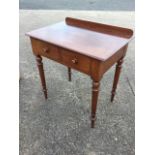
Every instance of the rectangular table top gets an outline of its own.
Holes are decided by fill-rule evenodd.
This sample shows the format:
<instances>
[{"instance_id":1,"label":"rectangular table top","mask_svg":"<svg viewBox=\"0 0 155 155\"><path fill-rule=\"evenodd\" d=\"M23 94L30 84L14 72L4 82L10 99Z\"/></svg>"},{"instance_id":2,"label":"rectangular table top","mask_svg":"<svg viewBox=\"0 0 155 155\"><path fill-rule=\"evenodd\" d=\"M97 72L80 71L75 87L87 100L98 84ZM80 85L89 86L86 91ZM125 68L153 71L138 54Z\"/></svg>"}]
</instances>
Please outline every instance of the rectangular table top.
<instances>
[{"instance_id":1,"label":"rectangular table top","mask_svg":"<svg viewBox=\"0 0 155 155\"><path fill-rule=\"evenodd\" d=\"M116 52L124 46L130 41L133 34L133 31L129 29L122 28L103 24L95 23L87 21L70 18L66 18L66 22L62 22L49 26L38 29L27 33L29 36L49 43L77 52L94 58L100 60L104 61L108 59L110 57Z\"/></svg>"}]
</instances>

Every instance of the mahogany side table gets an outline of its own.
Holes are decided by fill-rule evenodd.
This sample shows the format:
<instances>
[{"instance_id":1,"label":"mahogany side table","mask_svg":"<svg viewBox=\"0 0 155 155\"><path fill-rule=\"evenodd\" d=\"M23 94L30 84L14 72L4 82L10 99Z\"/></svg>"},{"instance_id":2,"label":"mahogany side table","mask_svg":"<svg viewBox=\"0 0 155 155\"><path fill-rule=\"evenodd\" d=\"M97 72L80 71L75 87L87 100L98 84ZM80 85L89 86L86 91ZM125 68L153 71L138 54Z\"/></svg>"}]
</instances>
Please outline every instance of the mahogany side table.
<instances>
[{"instance_id":1,"label":"mahogany side table","mask_svg":"<svg viewBox=\"0 0 155 155\"><path fill-rule=\"evenodd\" d=\"M47 92L42 60L42 56L50 59L55 61L68 67L69 82L71 79L71 68L75 69L90 76L92 80L92 97L91 120L91 127L94 128L96 117L97 102L98 98L99 91L100 81L104 73L113 65L117 62L116 68L111 96L111 101L113 101L115 94L122 66L123 60L125 56L127 49L128 44L132 37L133 33L134 32L130 29L107 25L78 19L67 17L64 22L57 23L51 26L44 27L27 33L31 40L32 50L33 48L33 54L35 55L40 76L45 99L47 99Z\"/></svg>"}]
</instances>

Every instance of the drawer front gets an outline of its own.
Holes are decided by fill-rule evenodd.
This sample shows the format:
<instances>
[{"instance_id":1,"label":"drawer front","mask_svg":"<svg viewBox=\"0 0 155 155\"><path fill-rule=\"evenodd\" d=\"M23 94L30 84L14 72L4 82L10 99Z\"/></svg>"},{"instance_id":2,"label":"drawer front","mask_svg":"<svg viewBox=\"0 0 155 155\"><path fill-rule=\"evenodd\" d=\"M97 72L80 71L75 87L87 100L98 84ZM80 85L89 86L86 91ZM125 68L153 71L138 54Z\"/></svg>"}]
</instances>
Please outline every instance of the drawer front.
<instances>
[{"instance_id":1,"label":"drawer front","mask_svg":"<svg viewBox=\"0 0 155 155\"><path fill-rule=\"evenodd\" d=\"M48 43L32 38L31 37L31 42L34 54L43 56L49 58L53 60L60 60L60 55L59 48L54 45L52 45Z\"/></svg>"},{"instance_id":2,"label":"drawer front","mask_svg":"<svg viewBox=\"0 0 155 155\"><path fill-rule=\"evenodd\" d=\"M90 72L91 58L88 57L80 54L78 53L72 52L67 50L61 49L61 53L62 63L70 67L85 73L87 74L91 73Z\"/></svg>"}]
</instances>

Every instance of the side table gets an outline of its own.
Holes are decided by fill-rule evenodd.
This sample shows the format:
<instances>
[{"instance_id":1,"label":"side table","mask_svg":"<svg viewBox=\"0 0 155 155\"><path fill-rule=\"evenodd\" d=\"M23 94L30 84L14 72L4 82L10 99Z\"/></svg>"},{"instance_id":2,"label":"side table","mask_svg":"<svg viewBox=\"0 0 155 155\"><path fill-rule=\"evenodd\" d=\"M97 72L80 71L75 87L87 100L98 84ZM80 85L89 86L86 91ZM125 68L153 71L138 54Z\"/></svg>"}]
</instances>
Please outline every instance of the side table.
<instances>
[{"instance_id":1,"label":"side table","mask_svg":"<svg viewBox=\"0 0 155 155\"><path fill-rule=\"evenodd\" d=\"M71 68L75 69L90 76L92 80L92 97L91 120L91 127L94 128L96 117L97 102L99 93L100 82L105 72L109 69L116 63L116 68L111 96L111 101L113 101L115 94L121 70L124 56L125 57L129 41L132 39L133 33L131 29L124 28L83 20L67 17L64 22L57 23L51 26L44 27L27 33L31 40L31 43L34 56L35 55L40 76L43 90L45 98L47 99L47 91L44 72L43 67L42 56L50 59L55 61L68 67L68 73L69 81L71 81Z\"/></svg>"}]
</instances>

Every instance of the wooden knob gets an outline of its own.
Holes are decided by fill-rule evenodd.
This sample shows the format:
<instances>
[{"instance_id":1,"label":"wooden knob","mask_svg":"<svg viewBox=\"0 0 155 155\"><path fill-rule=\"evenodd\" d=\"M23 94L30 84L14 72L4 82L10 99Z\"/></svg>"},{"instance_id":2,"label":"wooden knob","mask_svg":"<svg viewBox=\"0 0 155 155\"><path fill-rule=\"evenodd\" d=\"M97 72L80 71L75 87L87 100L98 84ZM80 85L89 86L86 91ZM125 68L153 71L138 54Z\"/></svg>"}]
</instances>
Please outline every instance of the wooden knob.
<instances>
[{"instance_id":1,"label":"wooden knob","mask_svg":"<svg viewBox=\"0 0 155 155\"><path fill-rule=\"evenodd\" d=\"M78 62L77 58L73 58L75 59L72 59L72 63L75 64L79 63Z\"/></svg>"},{"instance_id":2,"label":"wooden knob","mask_svg":"<svg viewBox=\"0 0 155 155\"><path fill-rule=\"evenodd\" d=\"M43 47L43 52L46 53L48 53L49 50L46 46L44 49Z\"/></svg>"}]
</instances>

